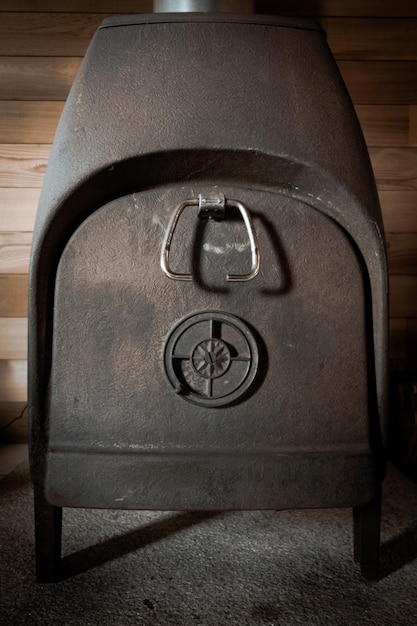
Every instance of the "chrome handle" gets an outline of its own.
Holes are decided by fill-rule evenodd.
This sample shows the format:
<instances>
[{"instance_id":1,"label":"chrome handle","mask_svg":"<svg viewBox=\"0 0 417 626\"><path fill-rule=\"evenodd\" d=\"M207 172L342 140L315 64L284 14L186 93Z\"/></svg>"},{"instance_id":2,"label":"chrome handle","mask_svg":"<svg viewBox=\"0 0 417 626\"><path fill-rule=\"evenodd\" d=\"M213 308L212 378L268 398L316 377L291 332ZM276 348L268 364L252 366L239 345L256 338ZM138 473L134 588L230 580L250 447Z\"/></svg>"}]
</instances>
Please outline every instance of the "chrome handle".
<instances>
[{"instance_id":1,"label":"chrome handle","mask_svg":"<svg viewBox=\"0 0 417 626\"><path fill-rule=\"evenodd\" d=\"M257 276L260 268L260 256L258 243L255 229L254 228L251 216L248 210L241 202L234 200L230 200L227 204L238 209L244 221L249 239L250 243L251 257L251 271L246 274L227 274L227 281L242 282L251 280Z\"/></svg>"},{"instance_id":2,"label":"chrome handle","mask_svg":"<svg viewBox=\"0 0 417 626\"><path fill-rule=\"evenodd\" d=\"M174 280L191 281L192 279L192 274L182 274L173 272L170 268L169 263L169 256L174 232L180 217L184 209L188 206L198 206L198 200L194 199L190 199L181 203L174 212L170 220L163 243L161 254L161 266L162 270L167 277Z\"/></svg>"},{"instance_id":3,"label":"chrome handle","mask_svg":"<svg viewBox=\"0 0 417 626\"><path fill-rule=\"evenodd\" d=\"M192 281L192 274L188 273L178 273L171 270L169 263L169 257L174 233L181 215L186 207L198 206L199 210L198 217L205 219L223 219L226 207L238 208L246 227L250 244L251 256L251 269L249 273L245 274L227 274L227 281L232 282L243 282L251 280L257 276L260 266L260 256L256 233L253 224L251 216L247 209L241 202L234 200L227 200L223 195L219 195L207 197L200 194L198 198L190 199L186 200L179 204L171 217L163 242L160 262L162 270L167 277L175 280Z\"/></svg>"}]
</instances>

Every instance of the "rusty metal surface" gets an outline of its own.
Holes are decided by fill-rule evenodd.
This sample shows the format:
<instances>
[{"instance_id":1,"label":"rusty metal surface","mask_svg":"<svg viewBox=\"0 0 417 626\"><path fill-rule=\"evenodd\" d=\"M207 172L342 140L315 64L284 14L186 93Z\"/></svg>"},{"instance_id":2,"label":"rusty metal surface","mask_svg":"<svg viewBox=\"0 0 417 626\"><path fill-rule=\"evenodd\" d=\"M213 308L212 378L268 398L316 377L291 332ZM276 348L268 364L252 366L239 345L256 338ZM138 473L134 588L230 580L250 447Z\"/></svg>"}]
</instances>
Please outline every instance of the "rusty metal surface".
<instances>
[{"instance_id":1,"label":"rusty metal surface","mask_svg":"<svg viewBox=\"0 0 417 626\"><path fill-rule=\"evenodd\" d=\"M353 109L321 32L315 27L248 18L167 19L144 18L108 20L94 38L65 107L51 155L35 228L30 277L29 361L32 476L44 485L53 504L163 508L186 507L355 506L371 500L375 478L373 448L384 433L386 394L386 268L381 217L368 157ZM175 392L164 365L167 340L185 317L210 310L238 316L254 334L259 350L259 371L242 397L228 407L196 406ZM161 250L172 212L185 199L215 192L245 203L253 217L262 258L259 274L247 283L227 283L226 274L247 272L251 267L247 233L239 216L207 223L183 217L170 258L173 268L184 268L196 279L185 282L169 280L160 267Z\"/></svg>"}]
</instances>

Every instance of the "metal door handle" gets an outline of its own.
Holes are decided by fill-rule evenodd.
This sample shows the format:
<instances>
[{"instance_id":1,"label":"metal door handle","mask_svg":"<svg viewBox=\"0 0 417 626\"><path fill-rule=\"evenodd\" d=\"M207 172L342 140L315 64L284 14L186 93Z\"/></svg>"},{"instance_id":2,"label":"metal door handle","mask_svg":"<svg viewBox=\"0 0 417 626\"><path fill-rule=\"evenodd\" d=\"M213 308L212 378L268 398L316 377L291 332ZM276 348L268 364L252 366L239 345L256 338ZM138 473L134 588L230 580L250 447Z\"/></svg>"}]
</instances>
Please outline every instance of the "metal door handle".
<instances>
[{"instance_id":1,"label":"metal door handle","mask_svg":"<svg viewBox=\"0 0 417 626\"><path fill-rule=\"evenodd\" d=\"M169 257L174 233L180 217L186 207L199 207L198 217L205 219L223 219L225 214L226 207L233 207L238 209L244 221L246 228L250 244L251 256L251 269L249 273L245 274L227 274L227 281L232 282L242 282L251 280L257 276L260 266L260 256L256 233L253 224L251 216L247 208L240 201L227 199L221 194L214 196L207 197L200 194L198 198L190 199L184 201L178 205L171 218L164 239L161 254L161 268L165 275L173 280L192 281L192 274L188 273L178 273L171 270L169 263Z\"/></svg>"}]
</instances>

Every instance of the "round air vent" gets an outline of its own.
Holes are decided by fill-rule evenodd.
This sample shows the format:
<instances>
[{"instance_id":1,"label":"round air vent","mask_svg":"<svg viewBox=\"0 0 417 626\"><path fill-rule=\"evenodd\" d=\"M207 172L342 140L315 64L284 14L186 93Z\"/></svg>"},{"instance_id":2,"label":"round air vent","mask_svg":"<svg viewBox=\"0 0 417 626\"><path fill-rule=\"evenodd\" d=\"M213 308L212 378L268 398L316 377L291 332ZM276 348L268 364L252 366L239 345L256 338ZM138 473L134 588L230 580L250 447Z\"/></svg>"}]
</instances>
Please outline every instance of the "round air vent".
<instances>
[{"instance_id":1,"label":"round air vent","mask_svg":"<svg viewBox=\"0 0 417 626\"><path fill-rule=\"evenodd\" d=\"M189 316L179 323L170 335L166 344L164 357L166 373L176 393L192 403L208 407L221 407L235 402L245 394L254 380L258 369L258 348L253 333L243 321L231 314L220 312L204 312Z\"/></svg>"}]
</instances>

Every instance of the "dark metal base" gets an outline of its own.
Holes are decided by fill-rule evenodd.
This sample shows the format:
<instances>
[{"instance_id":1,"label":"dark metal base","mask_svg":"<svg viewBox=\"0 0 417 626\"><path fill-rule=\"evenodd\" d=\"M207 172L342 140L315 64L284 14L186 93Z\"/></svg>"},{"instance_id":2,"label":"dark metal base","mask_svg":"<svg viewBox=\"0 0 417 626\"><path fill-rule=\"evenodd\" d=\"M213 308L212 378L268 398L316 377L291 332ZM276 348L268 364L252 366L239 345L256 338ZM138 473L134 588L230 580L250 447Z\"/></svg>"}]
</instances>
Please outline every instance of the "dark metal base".
<instances>
[{"instance_id":1,"label":"dark metal base","mask_svg":"<svg viewBox=\"0 0 417 626\"><path fill-rule=\"evenodd\" d=\"M56 582L60 577L61 548L62 528L62 508L51 505L45 499L42 486L34 485L35 527L36 557L36 573L37 581L41 583L52 582Z\"/></svg>"},{"instance_id":2,"label":"dark metal base","mask_svg":"<svg viewBox=\"0 0 417 626\"><path fill-rule=\"evenodd\" d=\"M381 488L376 486L377 491L372 501L365 505L353 508L354 534L354 560L360 564L362 575L369 580L376 581L379 579L379 562L380 540L381 512Z\"/></svg>"},{"instance_id":3,"label":"dark metal base","mask_svg":"<svg viewBox=\"0 0 417 626\"><path fill-rule=\"evenodd\" d=\"M34 490L35 518L36 564L36 576L39 583L57 582L60 578L62 526L62 508L51 505L45 499L42 487L35 485ZM369 504L353 508L354 532L354 560L360 564L362 574L367 580L377 581L379 576L380 523L381 519L381 492L379 488L374 498Z\"/></svg>"}]
</instances>

